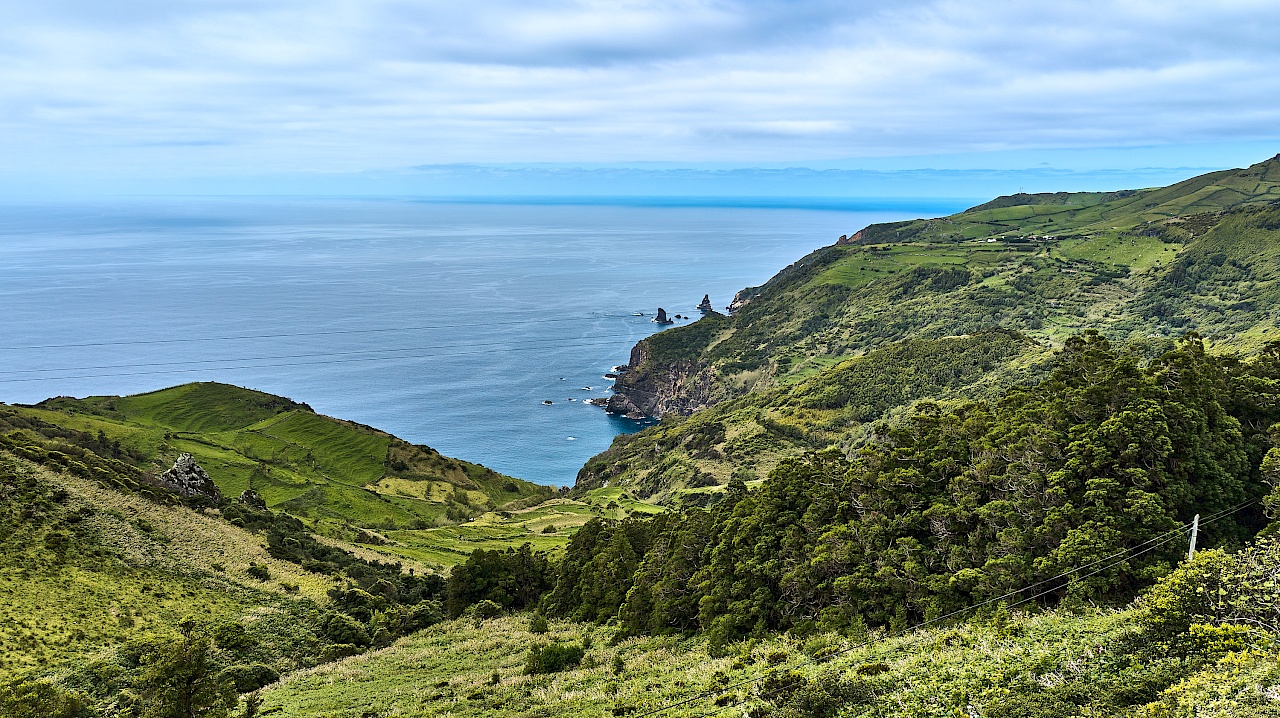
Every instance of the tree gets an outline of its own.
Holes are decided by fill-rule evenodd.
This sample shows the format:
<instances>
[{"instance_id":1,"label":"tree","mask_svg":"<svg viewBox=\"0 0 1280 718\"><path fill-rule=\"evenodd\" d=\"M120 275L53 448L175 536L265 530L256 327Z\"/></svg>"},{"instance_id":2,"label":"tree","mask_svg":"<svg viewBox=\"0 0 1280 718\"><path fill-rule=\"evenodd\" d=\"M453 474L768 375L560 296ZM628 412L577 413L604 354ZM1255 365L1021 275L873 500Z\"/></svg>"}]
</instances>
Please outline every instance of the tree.
<instances>
[{"instance_id":1,"label":"tree","mask_svg":"<svg viewBox=\"0 0 1280 718\"><path fill-rule=\"evenodd\" d=\"M212 658L210 637L199 631L195 621L187 620L180 625L181 635L179 639L161 644L143 657L143 718L225 718L236 701L236 694L231 682L220 677Z\"/></svg>"}]
</instances>

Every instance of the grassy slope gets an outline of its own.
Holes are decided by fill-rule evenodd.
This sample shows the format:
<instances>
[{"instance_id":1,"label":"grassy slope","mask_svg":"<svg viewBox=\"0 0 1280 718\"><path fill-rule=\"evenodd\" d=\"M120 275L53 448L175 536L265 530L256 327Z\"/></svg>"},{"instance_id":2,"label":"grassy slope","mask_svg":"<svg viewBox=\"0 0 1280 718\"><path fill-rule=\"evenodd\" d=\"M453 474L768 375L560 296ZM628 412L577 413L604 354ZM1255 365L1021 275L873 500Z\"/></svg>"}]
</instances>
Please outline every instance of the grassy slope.
<instances>
[{"instance_id":1,"label":"grassy slope","mask_svg":"<svg viewBox=\"0 0 1280 718\"><path fill-rule=\"evenodd\" d=\"M322 600L329 583L325 578L268 556L259 538L218 519L184 507L158 505L142 497L104 487L97 482L55 472L0 452L0 486L12 502L18 477L31 481L36 489L19 493L22 505L8 504L3 512L3 550L0 559L0 678L35 668L50 669L100 650L148 635L171 634L180 620L195 614L207 621L230 620L252 625L263 612L302 599ZM262 582L244 573L252 562L266 566L272 578ZM296 595L285 590L286 585L298 587Z\"/></svg>"},{"instance_id":2,"label":"grassy slope","mask_svg":"<svg viewBox=\"0 0 1280 718\"><path fill-rule=\"evenodd\" d=\"M606 486L626 489L638 497L660 501L708 499L735 475L747 481L762 480L782 459L833 446L846 448L865 435L866 423L921 398L943 399L960 394L971 396L1002 387L1009 376L995 370L1000 367L1033 362L1048 349L1010 332L988 332L966 337L908 340L843 362L803 380L729 400L686 418L672 417L641 433L617 437L609 450L591 459L579 474L578 491Z\"/></svg>"},{"instance_id":3,"label":"grassy slope","mask_svg":"<svg viewBox=\"0 0 1280 718\"><path fill-rule=\"evenodd\" d=\"M912 241L930 242L1035 235L1097 236L1115 230L1124 230L1186 216L1217 212L1235 207L1270 203L1280 200L1280 160L1279 156L1245 168L1207 173L1166 187L1105 193L1061 193L1019 194L1004 196L949 217L874 225L854 235L854 239L870 243Z\"/></svg>"},{"instance_id":4,"label":"grassy slope","mask_svg":"<svg viewBox=\"0 0 1280 718\"><path fill-rule=\"evenodd\" d=\"M730 317L715 316L652 336L641 343L644 362L616 382L619 392L641 394L672 385L690 408L715 407L728 435L761 436L773 445L735 462L695 456L680 447L713 419L672 419L621 442L590 461L578 479L581 487L594 487L610 477L642 480L633 467L658 464L656 446L677 465L669 477L644 490L658 495L687 485L694 468L720 483L739 466L765 469L797 448L796 442L760 431L755 415L784 411L793 400L777 388L816 382L854 358L905 343L982 332L996 327L1016 331L1046 348L1086 329L1097 329L1117 341L1158 345L1191 329L1206 335L1218 350L1250 350L1280 337L1274 308L1280 301L1280 164L1280 157L1245 169L1213 173L1165 188L1117 193L1070 193L1004 197L950 217L871 226L838 244L818 250L780 272ZM1035 362L1015 354L991 367L994 375L969 382L977 388L1034 376ZM821 433L830 417L794 418L794 433ZM798 445L849 444L856 440L856 426L850 435L802 441ZM943 391L962 395L967 389L948 386ZM850 403L844 413L856 413L864 407ZM753 398L715 406L745 394Z\"/></svg>"},{"instance_id":5,"label":"grassy slope","mask_svg":"<svg viewBox=\"0 0 1280 718\"><path fill-rule=\"evenodd\" d=\"M512 502L551 495L547 488L502 475L475 464L444 457L428 447L413 445L366 426L318 415L302 404L259 392L216 383L196 383L130 397L57 398L33 407L4 407L8 413L93 435L100 431L134 453L129 459L147 475L163 471L181 451L193 454L225 495L233 497L250 488L260 493L271 507L281 508L312 523L320 533L350 538L356 527L390 530L428 527L448 523Z\"/></svg>"},{"instance_id":6,"label":"grassy slope","mask_svg":"<svg viewBox=\"0 0 1280 718\"><path fill-rule=\"evenodd\" d=\"M411 445L372 429L314 414L307 407L259 393L215 384L200 384L134 397L59 398L37 407L0 406L0 545L0 680L34 669L50 670L147 636L172 634L180 621L194 614L206 622L242 622L265 647L288 642L274 633L306 637L311 629L295 624L295 610L280 610L303 600L325 606L330 579L268 556L262 539L207 513L180 505L172 495L148 485L146 475L165 469L176 451L191 451L227 494L252 487L271 497L277 508L293 509L301 503L290 496L287 482L302 484L294 497L319 490L339 500L329 505L304 505L321 529L330 514L347 524L362 517L350 510L384 502L365 486L377 481L390 491L429 485L433 495L411 501L439 505L465 499L474 512L503 499L509 508L485 512L474 520L434 529L386 531L388 544L360 546L329 538L325 540L367 558L393 557L420 571L461 562L475 547L499 548L531 542L540 550L554 551L564 546L576 528L597 515L624 516L610 496L544 501L547 491ZM258 581L245 572L251 564L265 565L271 578ZM276 670L297 669L283 648ZM626 509L654 511L658 508L627 501ZM341 502L352 494L367 503ZM515 492L497 482L517 484ZM373 514L381 522L393 514Z\"/></svg>"},{"instance_id":7,"label":"grassy slope","mask_svg":"<svg viewBox=\"0 0 1280 718\"><path fill-rule=\"evenodd\" d=\"M555 554L565 547L579 528L594 517L620 519L634 513L657 513L666 510L650 502L640 500L618 488L599 488L594 490L579 492L577 499L554 498L527 508L488 512L466 523L424 530L391 531L385 534L390 543L375 548L383 554L439 567L448 567L463 562L476 549L488 550L516 548L528 542L535 550Z\"/></svg>"},{"instance_id":8,"label":"grassy slope","mask_svg":"<svg viewBox=\"0 0 1280 718\"><path fill-rule=\"evenodd\" d=\"M526 617L502 618L478 624L466 618L435 626L381 651L293 674L265 693L265 705L293 718L356 718L369 715L446 716L519 716L542 715L611 716L641 713L706 691L712 693L778 668L786 670L819 655L841 652L827 662L798 669L800 674L829 682L833 672L850 681L860 697L841 716L934 716L979 715L1009 699L1020 709L1006 715L1072 715L1058 712L1037 713L1018 696L1040 694L1067 681L1082 682L1097 700L1109 699L1138 707L1124 715L1200 718L1243 715L1276 716L1275 704L1263 696L1280 668L1272 651L1233 652L1201 668L1183 667L1177 660L1136 663L1126 654L1126 641L1136 634L1136 608L1121 612L1025 615L1006 621L978 621L952 628L924 630L859 647L861 637L819 636L806 641L784 636L740 644L724 657L709 656L704 640L667 637L631 639L610 646L610 628L553 621L547 636L531 635ZM522 669L528 647L553 641L578 642L590 635L592 645L581 668L552 675L526 676ZM758 684L740 686L663 713L670 716L742 715L762 691ZM1183 676L1167 688L1158 681L1168 669ZM614 655L623 658L622 674L613 671Z\"/></svg>"},{"instance_id":9,"label":"grassy slope","mask_svg":"<svg viewBox=\"0 0 1280 718\"><path fill-rule=\"evenodd\" d=\"M119 487L130 491L145 486L146 477L167 469L178 452L191 452L227 497L233 497L250 488L260 493L270 506L305 519L318 533L348 542L374 538L363 547L418 568L450 566L462 561L477 547L504 548L529 542L542 551L562 549L577 528L595 515L620 515L623 510L655 511L656 507L629 499L619 509L606 509L608 501L548 499L556 495L551 489L503 476L478 465L456 460L365 426L316 414L304 404L250 390L214 383L198 383L130 397L56 398L34 407L0 406L0 439L33 442L50 450L101 452L131 479ZM109 442L118 442L119 461L95 442L100 431ZM549 524L557 530L543 533Z\"/></svg>"}]
</instances>

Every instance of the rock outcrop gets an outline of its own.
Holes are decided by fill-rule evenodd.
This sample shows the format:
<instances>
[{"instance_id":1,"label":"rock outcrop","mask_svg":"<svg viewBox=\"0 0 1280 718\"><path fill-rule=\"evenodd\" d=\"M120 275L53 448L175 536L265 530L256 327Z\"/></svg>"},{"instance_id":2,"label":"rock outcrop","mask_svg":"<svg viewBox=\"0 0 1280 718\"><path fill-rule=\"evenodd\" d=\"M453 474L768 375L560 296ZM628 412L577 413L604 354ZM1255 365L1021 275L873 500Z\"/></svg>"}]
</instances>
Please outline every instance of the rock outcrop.
<instances>
[{"instance_id":1,"label":"rock outcrop","mask_svg":"<svg viewBox=\"0 0 1280 718\"><path fill-rule=\"evenodd\" d=\"M238 500L240 504L264 511L268 506L259 493L252 489L246 489L241 495Z\"/></svg>"},{"instance_id":2,"label":"rock outcrop","mask_svg":"<svg viewBox=\"0 0 1280 718\"><path fill-rule=\"evenodd\" d=\"M859 230L851 235L841 235L835 244L839 245L848 245L857 244L865 238L865 227L863 230Z\"/></svg>"},{"instance_id":3,"label":"rock outcrop","mask_svg":"<svg viewBox=\"0 0 1280 718\"><path fill-rule=\"evenodd\" d=\"M697 307L698 310L704 313L714 311L714 308L709 298L709 295L704 295L701 303Z\"/></svg>"},{"instance_id":4,"label":"rock outcrop","mask_svg":"<svg viewBox=\"0 0 1280 718\"><path fill-rule=\"evenodd\" d=\"M633 371L620 375L614 385L614 393L608 400L606 410L632 419L657 418L667 414L687 415L700 409L708 407L725 397L719 395L715 369L695 361L686 359L663 365L660 372ZM645 344L643 341L633 347L628 365L638 369L646 364Z\"/></svg>"},{"instance_id":5,"label":"rock outcrop","mask_svg":"<svg viewBox=\"0 0 1280 718\"><path fill-rule=\"evenodd\" d=\"M760 288L756 287L752 287L743 289L737 292L728 307L728 311L731 315L745 306L759 293Z\"/></svg>"},{"instance_id":6,"label":"rock outcrop","mask_svg":"<svg viewBox=\"0 0 1280 718\"><path fill-rule=\"evenodd\" d=\"M222 494L204 469L197 464L190 453L181 453L171 468L158 476L156 480L158 484L186 498L203 497L218 503L222 501Z\"/></svg>"},{"instance_id":7,"label":"rock outcrop","mask_svg":"<svg viewBox=\"0 0 1280 718\"><path fill-rule=\"evenodd\" d=\"M674 321L668 317L664 309L659 307L657 310L657 316L652 320L656 323L664 325L673 324Z\"/></svg>"}]
</instances>

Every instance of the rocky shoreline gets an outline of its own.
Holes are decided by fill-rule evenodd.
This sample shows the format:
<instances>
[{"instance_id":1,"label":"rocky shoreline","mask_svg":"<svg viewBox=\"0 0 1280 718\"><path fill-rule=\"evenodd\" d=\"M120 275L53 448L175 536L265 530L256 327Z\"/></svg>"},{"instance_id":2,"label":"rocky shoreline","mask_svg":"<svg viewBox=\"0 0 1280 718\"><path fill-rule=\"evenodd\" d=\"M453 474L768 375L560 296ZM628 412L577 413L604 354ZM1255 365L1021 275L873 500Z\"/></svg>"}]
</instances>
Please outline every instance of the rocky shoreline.
<instances>
[{"instance_id":1,"label":"rocky shoreline","mask_svg":"<svg viewBox=\"0 0 1280 718\"><path fill-rule=\"evenodd\" d=\"M715 403L713 396L717 374L715 368L692 360L682 360L657 366L648 359L648 338L637 343L631 350L628 371L619 373L613 385L613 394L605 401L606 412L635 420L658 419L667 414L687 415Z\"/></svg>"}]
</instances>

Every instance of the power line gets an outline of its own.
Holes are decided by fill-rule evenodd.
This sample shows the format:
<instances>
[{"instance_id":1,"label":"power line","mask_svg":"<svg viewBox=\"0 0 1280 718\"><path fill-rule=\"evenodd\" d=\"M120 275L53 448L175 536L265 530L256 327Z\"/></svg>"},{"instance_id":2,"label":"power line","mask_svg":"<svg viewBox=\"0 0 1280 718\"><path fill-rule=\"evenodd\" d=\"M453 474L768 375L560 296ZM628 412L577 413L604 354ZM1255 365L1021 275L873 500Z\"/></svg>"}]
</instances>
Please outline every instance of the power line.
<instances>
[{"instance_id":1,"label":"power line","mask_svg":"<svg viewBox=\"0 0 1280 718\"><path fill-rule=\"evenodd\" d=\"M718 695L738 687L763 680L768 676L784 670L792 670L829 661L832 657L894 637L912 633L911 641L919 637L919 630L933 623L966 611L981 607L1032 587L1047 583L1110 559L1126 554L1154 541L1158 542L1131 555L1127 555L1078 578L1068 581L1065 585L1052 588L1010 604L1010 609L1042 597L1066 587L1074 581L1083 580L1126 562L1131 559L1167 544L1195 525L1194 521L1167 533L1105 558L1007 594L930 621L926 621L894 634L890 633L841 650L791 667L779 667L757 678L728 687L713 695ZM1251 499L1235 506L1218 512L1199 523L1207 523L1237 512L1255 503L1257 499ZM711 712L702 714L697 718L708 718L741 705L740 701ZM787 686L780 687L760 696L766 698L776 694Z\"/></svg>"},{"instance_id":2,"label":"power line","mask_svg":"<svg viewBox=\"0 0 1280 718\"><path fill-rule=\"evenodd\" d=\"M760 682L785 670L790 671L826 662L837 656L866 647L878 642L917 631L931 625L1009 598L1033 588L1053 582L1099 564L1123 557L1082 577L1088 578L1164 545L1190 529L1193 524L1187 523L1141 543L1054 576L990 599L917 624L896 633L888 633L822 656L790 666L782 666L768 670L759 676L709 691L638 714L635 718L645 718L698 701L722 695L738 688ZM1231 508L1219 511L1209 517L1200 519L1200 524L1205 524L1235 513L1257 502L1257 499L1250 499ZM1015 607L1062 589L1066 586L1058 586L1013 603L1011 607ZM739 705L733 704L701 716L712 716ZM1148 548L1141 548L1154 542L1158 542ZM1131 556L1125 555L1140 549Z\"/></svg>"},{"instance_id":3,"label":"power line","mask_svg":"<svg viewBox=\"0 0 1280 718\"><path fill-rule=\"evenodd\" d=\"M1167 537L1158 543L1100 568L1076 579L1069 580L1065 585L1053 588L1010 604L1008 608L1013 608L1062 589L1074 582L1096 575L1138 556L1158 548L1178 538L1176 535ZM833 656L858 648L865 647L890 638L909 634L908 643L918 640L920 636L918 630L928 624L923 623L895 634L889 634L823 657L821 661L810 661L786 669L793 670L821 662L827 662ZM744 701L738 701L707 713L700 714L697 718L709 718L734 708L740 707ZM791 684L785 684L774 689L757 695L758 698L768 699L789 688ZM984 604L976 604L973 608L979 607Z\"/></svg>"}]
</instances>

